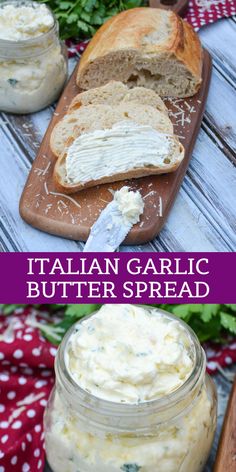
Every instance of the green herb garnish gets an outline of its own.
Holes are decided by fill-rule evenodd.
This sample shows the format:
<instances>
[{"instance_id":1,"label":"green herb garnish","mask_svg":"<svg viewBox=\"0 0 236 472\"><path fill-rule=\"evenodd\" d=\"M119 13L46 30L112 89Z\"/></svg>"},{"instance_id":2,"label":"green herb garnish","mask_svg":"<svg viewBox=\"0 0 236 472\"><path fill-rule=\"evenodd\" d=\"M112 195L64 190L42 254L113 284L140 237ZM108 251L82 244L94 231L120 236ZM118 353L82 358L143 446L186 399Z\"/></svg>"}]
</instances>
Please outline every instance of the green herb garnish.
<instances>
[{"instance_id":1,"label":"green herb garnish","mask_svg":"<svg viewBox=\"0 0 236 472\"><path fill-rule=\"evenodd\" d=\"M51 8L59 22L60 28L60 35L62 39L75 38L89 38L93 36L96 31L106 20L120 12L125 10L143 5L145 2L141 0L72 0L68 1L54 0L36 0L42 3L46 3Z\"/></svg>"},{"instance_id":2,"label":"green herb garnish","mask_svg":"<svg viewBox=\"0 0 236 472\"><path fill-rule=\"evenodd\" d=\"M192 327L201 342L212 340L218 342L224 341L223 336L225 332L236 334L236 304L181 304L179 305L157 305L161 308L174 314L182 319Z\"/></svg>"},{"instance_id":3,"label":"green herb garnish","mask_svg":"<svg viewBox=\"0 0 236 472\"><path fill-rule=\"evenodd\" d=\"M10 78L7 80L9 84L13 87L19 82L18 80L13 78Z\"/></svg>"},{"instance_id":4,"label":"green herb garnish","mask_svg":"<svg viewBox=\"0 0 236 472\"><path fill-rule=\"evenodd\" d=\"M124 464L121 468L122 471L127 472L137 472L142 469L141 468L141 467L136 464Z\"/></svg>"}]
</instances>

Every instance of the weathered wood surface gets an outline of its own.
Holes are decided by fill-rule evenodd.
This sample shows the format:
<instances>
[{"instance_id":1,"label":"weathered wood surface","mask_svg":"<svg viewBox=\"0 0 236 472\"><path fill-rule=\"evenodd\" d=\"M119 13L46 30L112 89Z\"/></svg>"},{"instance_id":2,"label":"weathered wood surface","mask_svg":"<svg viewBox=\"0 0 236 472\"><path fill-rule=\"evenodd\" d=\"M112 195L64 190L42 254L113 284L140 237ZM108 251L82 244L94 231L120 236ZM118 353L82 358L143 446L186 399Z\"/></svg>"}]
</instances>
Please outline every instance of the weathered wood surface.
<instances>
[{"instance_id":1,"label":"weathered wood surface","mask_svg":"<svg viewBox=\"0 0 236 472\"><path fill-rule=\"evenodd\" d=\"M235 170L236 156L236 132L234 128L236 121L235 94L236 72L234 49L236 34L236 20L226 19L209 26L201 31L200 35L203 43L213 56L213 73L207 105L200 133L194 149L190 166L179 193L165 226L157 238L151 243L142 246L122 247L123 251L236 251L236 174ZM53 106L35 115L19 116L0 114L0 227L0 251L83 251L82 243L48 235L30 227L20 219L18 208L19 199L31 165L53 112Z\"/></svg>"}]
</instances>

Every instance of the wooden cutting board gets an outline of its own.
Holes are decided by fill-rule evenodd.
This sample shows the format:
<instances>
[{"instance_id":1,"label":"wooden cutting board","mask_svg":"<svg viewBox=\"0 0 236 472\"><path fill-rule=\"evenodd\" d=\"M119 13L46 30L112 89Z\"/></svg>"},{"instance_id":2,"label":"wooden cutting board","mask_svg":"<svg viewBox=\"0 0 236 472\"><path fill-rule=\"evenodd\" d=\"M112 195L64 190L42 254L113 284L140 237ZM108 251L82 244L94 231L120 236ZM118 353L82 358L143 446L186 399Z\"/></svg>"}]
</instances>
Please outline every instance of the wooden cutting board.
<instances>
[{"instance_id":1,"label":"wooden cutting board","mask_svg":"<svg viewBox=\"0 0 236 472\"><path fill-rule=\"evenodd\" d=\"M188 0L149 0L149 6L153 8L171 9L171 10L175 12L181 16L183 16L188 7Z\"/></svg>"},{"instance_id":2,"label":"wooden cutting board","mask_svg":"<svg viewBox=\"0 0 236 472\"><path fill-rule=\"evenodd\" d=\"M185 148L185 157L179 169L175 173L158 176L153 176L111 184L107 184L79 192L70 196L57 193L52 178L53 170L56 159L49 147L50 135L55 124L63 117L72 99L79 91L75 81L77 70L75 70L66 87L61 97L34 162L23 192L20 202L20 214L27 223L43 231L70 239L85 241L88 237L90 229L102 210L112 199L111 190L116 190L127 184L131 189L140 191L145 203L144 213L139 224L134 226L124 242L129 245L146 243L154 238L160 231L166 220L188 167L194 145L201 123L207 97L211 73L211 59L209 54L205 49L203 68L203 82L200 90L194 97L185 99L170 99L164 100L169 111L170 118L174 125L174 131L179 137Z\"/></svg>"},{"instance_id":3,"label":"wooden cutting board","mask_svg":"<svg viewBox=\"0 0 236 472\"><path fill-rule=\"evenodd\" d=\"M224 422L219 445L215 464L213 472L236 472L236 376L234 382L232 389L225 416Z\"/></svg>"}]
</instances>

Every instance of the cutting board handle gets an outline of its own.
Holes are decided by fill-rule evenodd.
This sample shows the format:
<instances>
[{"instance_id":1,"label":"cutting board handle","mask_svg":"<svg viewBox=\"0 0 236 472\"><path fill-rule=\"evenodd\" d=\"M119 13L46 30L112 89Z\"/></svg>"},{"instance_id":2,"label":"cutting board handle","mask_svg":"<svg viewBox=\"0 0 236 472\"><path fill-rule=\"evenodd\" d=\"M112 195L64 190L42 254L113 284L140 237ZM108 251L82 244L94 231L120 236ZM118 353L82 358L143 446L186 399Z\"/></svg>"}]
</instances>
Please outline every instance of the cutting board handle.
<instances>
[{"instance_id":1,"label":"cutting board handle","mask_svg":"<svg viewBox=\"0 0 236 472\"><path fill-rule=\"evenodd\" d=\"M188 0L149 0L149 3L150 7L155 8L159 8L171 10L180 15L181 16L183 16L188 6Z\"/></svg>"},{"instance_id":2,"label":"cutting board handle","mask_svg":"<svg viewBox=\"0 0 236 472\"><path fill-rule=\"evenodd\" d=\"M236 378L235 378L227 408L226 412L222 431L215 464L213 472L232 472L236 470Z\"/></svg>"}]
</instances>

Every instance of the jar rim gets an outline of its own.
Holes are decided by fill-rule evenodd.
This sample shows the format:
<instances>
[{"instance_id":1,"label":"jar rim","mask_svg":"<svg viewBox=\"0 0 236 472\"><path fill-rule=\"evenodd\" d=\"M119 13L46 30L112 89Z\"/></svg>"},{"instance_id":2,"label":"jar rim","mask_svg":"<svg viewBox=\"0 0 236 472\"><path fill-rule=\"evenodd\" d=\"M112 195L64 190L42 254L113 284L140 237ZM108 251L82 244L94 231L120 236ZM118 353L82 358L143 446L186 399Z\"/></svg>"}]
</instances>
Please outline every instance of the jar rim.
<instances>
[{"instance_id":1,"label":"jar rim","mask_svg":"<svg viewBox=\"0 0 236 472\"><path fill-rule=\"evenodd\" d=\"M12 49L24 47L31 45L33 46L36 45L43 40L43 41L49 37L54 33L58 34L59 28L58 22L54 13L47 4L44 4L51 15L53 19L53 25L49 30L34 37L21 40L11 40L0 38L0 47L6 47ZM0 9L8 5L26 5L28 6L33 5L37 6L42 5L34 0L8 0L0 4Z\"/></svg>"},{"instance_id":2,"label":"jar rim","mask_svg":"<svg viewBox=\"0 0 236 472\"><path fill-rule=\"evenodd\" d=\"M194 364L191 373L184 383L174 391L167 395L159 398L137 403L126 403L110 401L96 396L80 387L74 380L68 371L65 360L65 351L71 335L77 325L82 323L87 319L95 315L100 310L98 310L76 322L67 332L60 345L56 356L55 363L56 379L70 397L70 401L77 407L81 406L88 408L88 403L90 409L96 412L98 411L102 414L116 416L131 416L137 414L145 416L151 414L154 410L155 413L170 409L180 403L186 396L200 385L206 370L206 361L205 354L194 331L181 319L161 309L152 307L148 305L135 305L148 310L154 310L171 320L178 321L190 337L194 350Z\"/></svg>"}]
</instances>

